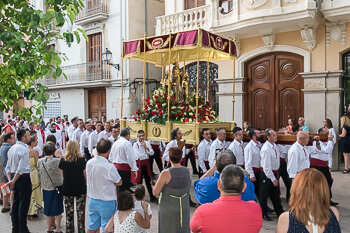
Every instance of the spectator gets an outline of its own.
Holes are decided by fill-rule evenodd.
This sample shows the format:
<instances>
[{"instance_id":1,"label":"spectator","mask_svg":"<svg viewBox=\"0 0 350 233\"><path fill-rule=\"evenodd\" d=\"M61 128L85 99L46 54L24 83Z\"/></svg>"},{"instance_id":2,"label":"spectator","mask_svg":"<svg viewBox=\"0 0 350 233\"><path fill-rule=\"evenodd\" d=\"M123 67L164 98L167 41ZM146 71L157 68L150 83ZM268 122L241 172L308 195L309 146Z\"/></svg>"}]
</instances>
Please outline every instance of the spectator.
<instances>
[{"instance_id":1,"label":"spectator","mask_svg":"<svg viewBox=\"0 0 350 233\"><path fill-rule=\"evenodd\" d=\"M219 181L220 174L227 165L232 164L236 165L236 158L231 150L226 149L221 151L217 154L216 160L211 168L198 180L194 182L194 186L195 196L197 200L200 204L210 203L216 200L220 197L220 193L217 186L218 179ZM246 175L245 177L245 182L247 187L241 196L243 201L255 200L256 197L254 191L254 185Z\"/></svg>"},{"instance_id":2,"label":"spectator","mask_svg":"<svg viewBox=\"0 0 350 233\"><path fill-rule=\"evenodd\" d=\"M282 214L279 218L277 229L277 233L286 233L284 232L292 233L309 232L340 233L341 231L339 223L339 214L336 208L330 206L330 196L328 185L325 177L321 172L313 168L309 168L301 171L297 174L291 189L291 195L289 204L290 206L290 210Z\"/></svg>"},{"instance_id":3,"label":"spectator","mask_svg":"<svg viewBox=\"0 0 350 233\"><path fill-rule=\"evenodd\" d=\"M131 193L128 191L122 191L118 196L118 211L113 215L109 221L107 226L105 232L116 232L114 233L123 232L129 232L127 233L135 232L139 232L137 228L141 227L146 229L150 228L150 215L146 214L145 218L137 211L133 210L134 206L134 202ZM142 203L143 212L147 214L148 203L146 202Z\"/></svg>"},{"instance_id":4,"label":"spectator","mask_svg":"<svg viewBox=\"0 0 350 233\"><path fill-rule=\"evenodd\" d=\"M42 209L43 195L42 197L40 182L38 168L37 166L39 158L39 154L38 151L33 148L37 146L38 141L36 132L33 132L30 138L30 140L27 144L29 152L29 156L30 166L31 170L30 175L32 185L32 189L30 205L28 213L29 216L37 216L38 210Z\"/></svg>"},{"instance_id":5,"label":"spectator","mask_svg":"<svg viewBox=\"0 0 350 233\"><path fill-rule=\"evenodd\" d=\"M56 146L56 137L53 135L48 135L46 139L46 142L53 142ZM62 153L60 149L56 149L53 155L54 158L58 158L61 159L62 157ZM45 157L45 153L44 151L44 155Z\"/></svg>"},{"instance_id":6,"label":"spectator","mask_svg":"<svg viewBox=\"0 0 350 233\"><path fill-rule=\"evenodd\" d=\"M305 119L303 117L299 117L298 121L298 125L300 126L302 131L310 132L309 131L309 129L307 125L305 125Z\"/></svg>"},{"instance_id":7,"label":"spectator","mask_svg":"<svg viewBox=\"0 0 350 233\"><path fill-rule=\"evenodd\" d=\"M336 144L337 140L337 135L335 129L333 127L332 121L330 119L326 118L323 122L323 126L328 129L328 133L333 135L333 144Z\"/></svg>"},{"instance_id":8,"label":"spectator","mask_svg":"<svg viewBox=\"0 0 350 233\"><path fill-rule=\"evenodd\" d=\"M12 133L5 133L4 135L3 133L4 140L3 138L4 142L2 144L0 151L1 157L1 161L4 167L4 169L3 174L0 174L4 176L4 181L7 182L9 181L6 174L6 168L8 160L8 152L11 147L15 144L15 135ZM3 207L1 211L2 213L9 212L11 209L9 205L8 204L8 196L4 196L3 199ZM11 193L10 199L11 207L13 203L13 193Z\"/></svg>"},{"instance_id":9,"label":"spectator","mask_svg":"<svg viewBox=\"0 0 350 233\"><path fill-rule=\"evenodd\" d=\"M241 200L241 193L245 191L246 185L244 181L245 177L243 170L239 167L231 164L226 166L221 173L217 186L220 191L220 198L212 203L205 204L197 208L191 221L191 231L195 233L197 232L208 233L212 232L229 233L237 232L238 233L258 233L262 226L262 212L259 205L253 201L246 202Z\"/></svg>"},{"instance_id":10,"label":"spectator","mask_svg":"<svg viewBox=\"0 0 350 233\"><path fill-rule=\"evenodd\" d=\"M292 129L294 124L294 120L292 119L288 119L288 125L286 127L287 132L289 133L293 133L293 130Z\"/></svg>"},{"instance_id":11,"label":"spectator","mask_svg":"<svg viewBox=\"0 0 350 233\"><path fill-rule=\"evenodd\" d=\"M161 192L161 197L159 200L158 213L158 233L171 232L180 232L189 233L190 231L189 227L190 215L190 197L191 175L189 171L186 167L181 166L180 162L183 154L182 149L175 147L171 147L169 150L169 157L171 164L171 168L163 170L160 175L156 184L153 189L153 195L158 196Z\"/></svg>"},{"instance_id":12,"label":"spectator","mask_svg":"<svg viewBox=\"0 0 350 233\"><path fill-rule=\"evenodd\" d=\"M117 199L116 192L116 186L120 186L122 182L121 178L117 170L112 163L109 163L108 159L111 148L111 143L109 140L101 139L97 144L96 148L97 152L96 156L88 161L86 166L87 186L87 194L89 197L89 216L88 233L94 233L98 232L100 227L102 227L102 232L105 232L105 228L107 223L116 211L116 203Z\"/></svg>"},{"instance_id":13,"label":"spectator","mask_svg":"<svg viewBox=\"0 0 350 233\"><path fill-rule=\"evenodd\" d=\"M48 232L52 232L55 225L56 227L56 232L61 232L61 220L63 211L63 197L56 191L55 187L62 185L63 181L63 177L61 172L59 166L60 159L52 157L56 149L54 142L48 142L43 146L43 151L45 154L44 158L39 159L38 164L41 181L41 185L43 193L44 205L44 214L47 216Z\"/></svg>"},{"instance_id":14,"label":"spectator","mask_svg":"<svg viewBox=\"0 0 350 233\"><path fill-rule=\"evenodd\" d=\"M70 140L67 145L65 156L61 159L59 164L59 168L63 170L63 192L66 215L66 233L74 233L74 199L76 202L76 207L78 226L78 232L81 233L85 232L85 215L86 193L86 181L85 179L86 175L85 171L86 165L85 158L80 154L79 149L79 145L78 141L74 140Z\"/></svg>"},{"instance_id":15,"label":"spectator","mask_svg":"<svg viewBox=\"0 0 350 233\"><path fill-rule=\"evenodd\" d=\"M29 209L31 193L32 190L30 178L30 171L29 154L28 149L26 145L30 139L30 135L29 130L22 129L17 132L17 143L13 146L12 146L8 152L8 160L6 168L6 171L9 182L8 181L8 186L13 190L14 194L13 203L11 212L12 228L12 232L29 232L27 225L27 221L26 217Z\"/></svg>"},{"instance_id":16,"label":"spectator","mask_svg":"<svg viewBox=\"0 0 350 233\"><path fill-rule=\"evenodd\" d=\"M145 196L145 187L142 185L140 184L136 186L135 193L134 193L136 200L134 204L134 210L139 213L140 213L143 218L145 218L145 215L149 215L150 220L152 217L152 210L150 204L147 204L147 212L145 212L142 205L143 205ZM149 232L145 229L139 226L138 228L138 232L142 233L146 233Z\"/></svg>"}]
</instances>

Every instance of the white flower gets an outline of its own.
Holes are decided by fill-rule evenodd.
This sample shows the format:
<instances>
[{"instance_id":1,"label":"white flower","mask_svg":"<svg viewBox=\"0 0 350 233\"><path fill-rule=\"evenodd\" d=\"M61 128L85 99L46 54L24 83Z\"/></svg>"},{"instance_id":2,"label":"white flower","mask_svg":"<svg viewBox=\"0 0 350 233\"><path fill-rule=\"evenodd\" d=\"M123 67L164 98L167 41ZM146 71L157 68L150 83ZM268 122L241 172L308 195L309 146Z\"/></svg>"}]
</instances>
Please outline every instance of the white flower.
<instances>
[{"instance_id":1,"label":"white flower","mask_svg":"<svg viewBox=\"0 0 350 233\"><path fill-rule=\"evenodd\" d=\"M165 107L166 105L166 103L163 103L162 106Z\"/></svg>"},{"instance_id":2,"label":"white flower","mask_svg":"<svg viewBox=\"0 0 350 233\"><path fill-rule=\"evenodd\" d=\"M188 122L191 123L193 122L191 117Z\"/></svg>"},{"instance_id":3,"label":"white flower","mask_svg":"<svg viewBox=\"0 0 350 233\"><path fill-rule=\"evenodd\" d=\"M193 116L193 113L191 112L188 114L191 116Z\"/></svg>"}]
</instances>

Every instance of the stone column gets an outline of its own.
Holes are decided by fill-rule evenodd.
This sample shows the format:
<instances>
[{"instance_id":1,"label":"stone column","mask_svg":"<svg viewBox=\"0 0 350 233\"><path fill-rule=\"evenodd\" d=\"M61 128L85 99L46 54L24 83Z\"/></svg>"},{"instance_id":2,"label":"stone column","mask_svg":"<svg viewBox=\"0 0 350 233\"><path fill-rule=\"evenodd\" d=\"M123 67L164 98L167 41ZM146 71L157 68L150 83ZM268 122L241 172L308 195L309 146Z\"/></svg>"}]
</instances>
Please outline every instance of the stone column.
<instances>
[{"instance_id":1,"label":"stone column","mask_svg":"<svg viewBox=\"0 0 350 233\"><path fill-rule=\"evenodd\" d=\"M219 91L217 94L219 97L219 117L218 115L220 121L228 122L232 122L232 103L233 95L232 90L233 78L226 78L222 79L215 80L218 83ZM235 108L234 119L238 126L242 127L244 119L243 120L244 114L244 85L245 77L237 77L235 80Z\"/></svg>"},{"instance_id":2,"label":"stone column","mask_svg":"<svg viewBox=\"0 0 350 233\"><path fill-rule=\"evenodd\" d=\"M341 107L340 103L342 90L341 85L343 71L327 71L325 72L313 72L303 73L299 74L304 78L304 89L301 90L304 92L304 116L306 121L306 125L308 125L311 132L317 132L318 128L323 127L323 121L326 117L332 120L333 126L337 133L339 132L339 124L341 113ZM339 159L340 157L338 149L338 144L336 144L333 151L333 169L338 170L339 166Z\"/></svg>"}]
</instances>

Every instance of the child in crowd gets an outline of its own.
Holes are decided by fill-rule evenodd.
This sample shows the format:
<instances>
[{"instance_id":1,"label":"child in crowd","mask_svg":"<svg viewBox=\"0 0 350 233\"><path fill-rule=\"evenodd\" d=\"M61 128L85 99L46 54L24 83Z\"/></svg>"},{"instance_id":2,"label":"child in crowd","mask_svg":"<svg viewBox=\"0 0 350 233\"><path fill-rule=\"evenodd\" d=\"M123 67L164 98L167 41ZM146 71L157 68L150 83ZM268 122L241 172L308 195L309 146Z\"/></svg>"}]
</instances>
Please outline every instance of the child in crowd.
<instances>
[{"instance_id":1,"label":"child in crowd","mask_svg":"<svg viewBox=\"0 0 350 233\"><path fill-rule=\"evenodd\" d=\"M142 207L142 202L144 202L145 194L145 187L142 185L140 184L136 186L135 193L134 193L136 200L134 204L134 210L142 215L143 218L145 218L144 213L144 211ZM150 220L152 217L152 210L150 205L148 202L147 212L150 217ZM145 229L139 226L139 232L147 233L148 231Z\"/></svg>"}]
</instances>

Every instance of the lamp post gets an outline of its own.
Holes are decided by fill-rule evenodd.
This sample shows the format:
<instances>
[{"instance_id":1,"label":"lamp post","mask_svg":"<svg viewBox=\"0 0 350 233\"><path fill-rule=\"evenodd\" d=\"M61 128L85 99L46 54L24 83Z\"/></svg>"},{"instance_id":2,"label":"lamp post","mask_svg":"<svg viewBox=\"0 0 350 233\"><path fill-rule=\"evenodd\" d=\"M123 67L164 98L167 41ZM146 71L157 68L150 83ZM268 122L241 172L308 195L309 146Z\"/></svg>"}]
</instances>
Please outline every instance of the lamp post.
<instances>
[{"instance_id":1,"label":"lamp post","mask_svg":"<svg viewBox=\"0 0 350 233\"><path fill-rule=\"evenodd\" d=\"M119 71L120 70L120 66L119 64L115 64L111 63L112 55L112 53L107 47L104 53L102 53L102 60L106 62L109 66L110 65Z\"/></svg>"}]
</instances>

